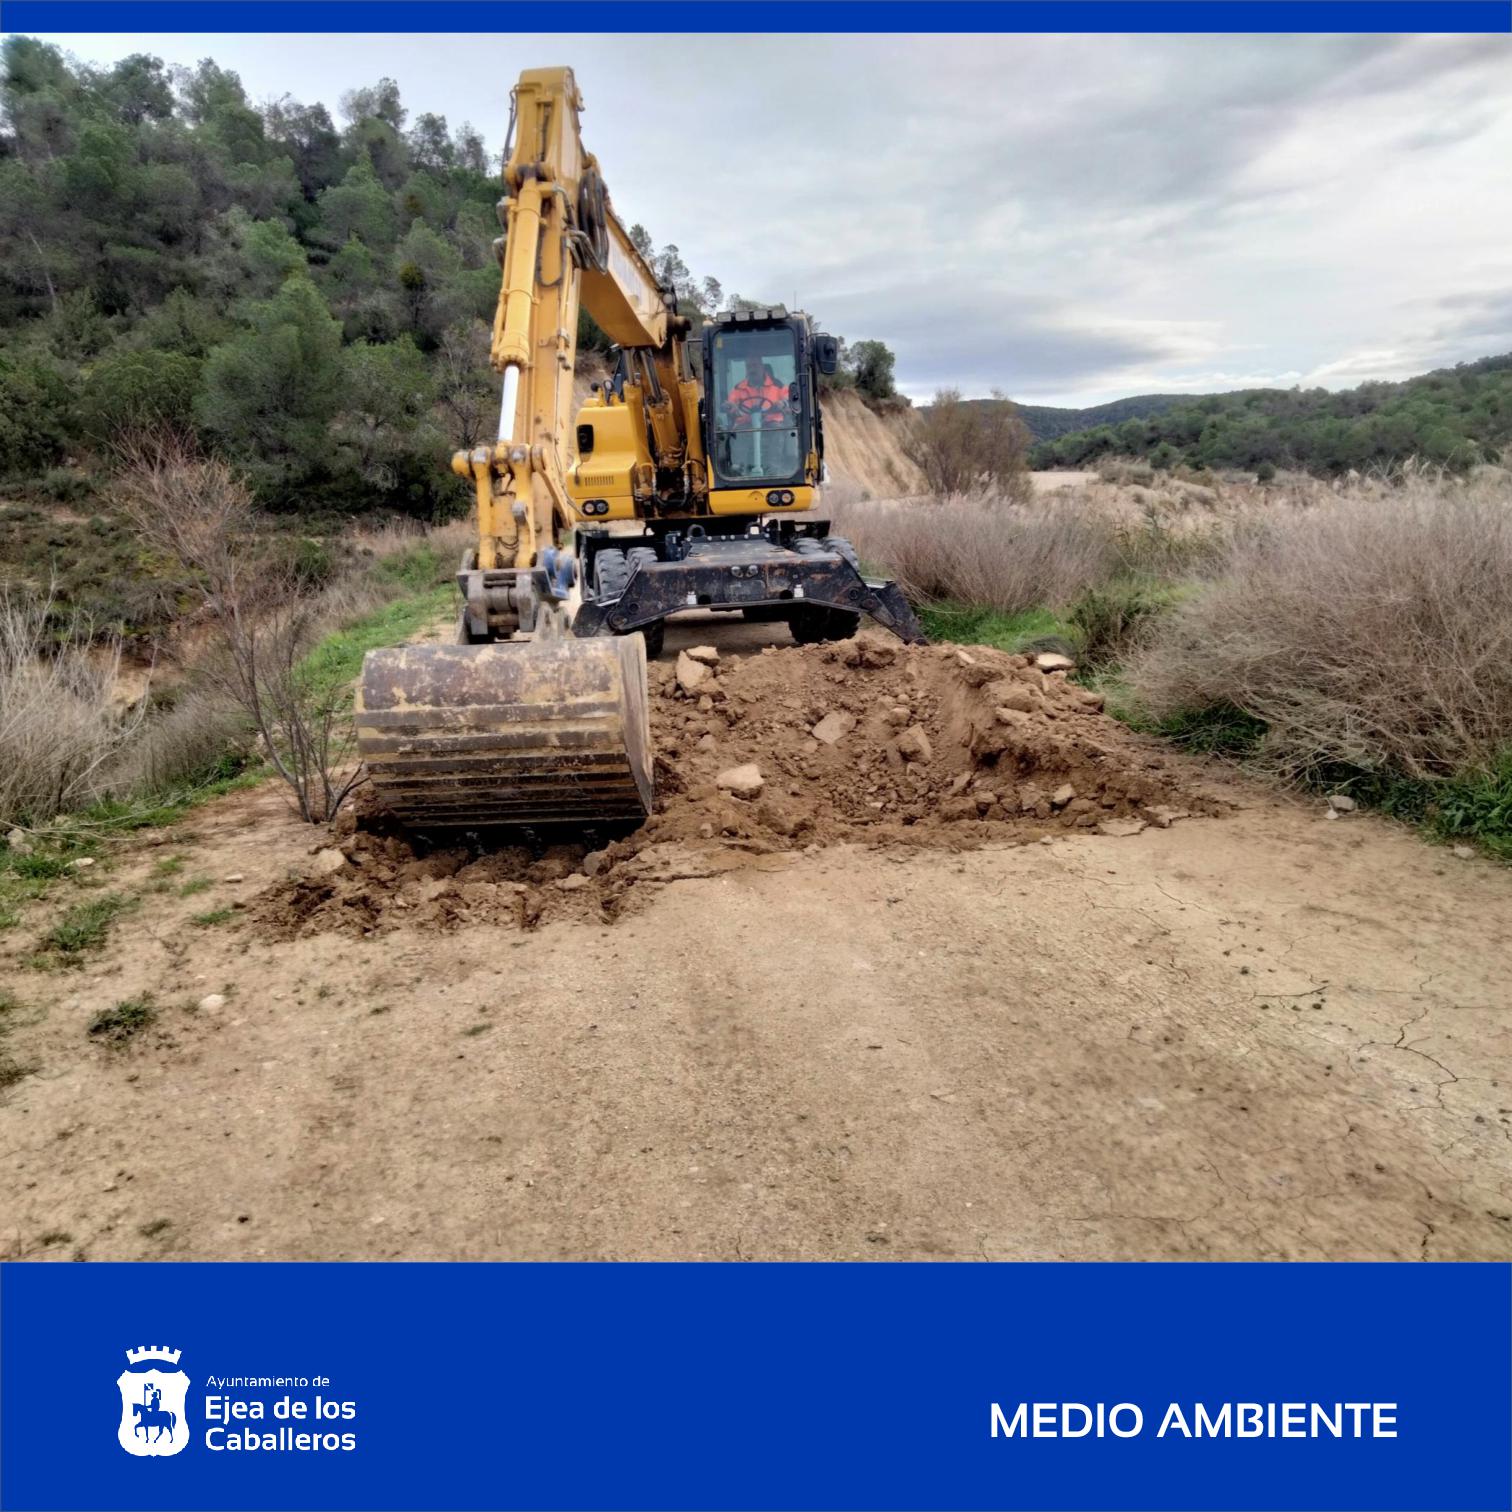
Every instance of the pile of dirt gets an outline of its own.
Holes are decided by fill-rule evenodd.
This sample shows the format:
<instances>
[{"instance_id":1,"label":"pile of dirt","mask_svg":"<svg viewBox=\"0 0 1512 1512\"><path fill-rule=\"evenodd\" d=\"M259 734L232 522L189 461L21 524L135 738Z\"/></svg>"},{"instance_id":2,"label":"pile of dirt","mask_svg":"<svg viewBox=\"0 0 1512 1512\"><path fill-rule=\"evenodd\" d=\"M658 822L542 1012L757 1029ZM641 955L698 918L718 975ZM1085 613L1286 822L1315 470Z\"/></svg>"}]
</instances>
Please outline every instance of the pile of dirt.
<instances>
[{"instance_id":1,"label":"pile of dirt","mask_svg":"<svg viewBox=\"0 0 1512 1512\"><path fill-rule=\"evenodd\" d=\"M867 631L845 642L721 659L714 647L698 647L650 669L657 802L651 818L630 836L568 844L487 848L480 843L423 853L402 836L357 824L316 857L315 873L268 890L253 907L263 931L282 938L330 930L363 934L409 922L447 929L465 923L533 925L551 917L597 915L611 918L656 884L754 865L784 866L796 852L844 843L891 844L957 849L1078 829L1125 835L1205 807L1161 751L1104 715L1100 696L1025 657L979 647L907 647L881 632Z\"/></svg>"}]
</instances>

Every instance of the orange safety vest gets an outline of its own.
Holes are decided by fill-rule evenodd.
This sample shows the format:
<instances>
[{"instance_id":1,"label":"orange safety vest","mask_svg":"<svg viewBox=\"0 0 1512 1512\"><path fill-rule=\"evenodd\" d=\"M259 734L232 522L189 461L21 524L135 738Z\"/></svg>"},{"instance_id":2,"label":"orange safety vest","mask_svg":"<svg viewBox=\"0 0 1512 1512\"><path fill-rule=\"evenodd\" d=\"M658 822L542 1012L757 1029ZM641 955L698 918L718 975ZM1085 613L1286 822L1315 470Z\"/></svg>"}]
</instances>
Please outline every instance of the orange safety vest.
<instances>
[{"instance_id":1,"label":"orange safety vest","mask_svg":"<svg viewBox=\"0 0 1512 1512\"><path fill-rule=\"evenodd\" d=\"M764 379L760 387L752 386L748 380L742 379L730 393L727 401L729 405L758 418L760 423L766 425L783 425L788 423L786 408L789 397L785 387L771 379ZM780 406L782 410L761 410L762 401Z\"/></svg>"}]
</instances>

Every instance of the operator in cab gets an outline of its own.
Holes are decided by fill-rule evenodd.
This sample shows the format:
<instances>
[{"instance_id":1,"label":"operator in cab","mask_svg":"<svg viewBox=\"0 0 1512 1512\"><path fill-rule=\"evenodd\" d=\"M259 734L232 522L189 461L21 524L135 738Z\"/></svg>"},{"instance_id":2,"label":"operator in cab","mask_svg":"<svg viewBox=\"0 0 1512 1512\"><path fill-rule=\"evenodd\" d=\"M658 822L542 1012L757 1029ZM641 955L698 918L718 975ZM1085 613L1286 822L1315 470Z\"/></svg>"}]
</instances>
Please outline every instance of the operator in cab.
<instances>
[{"instance_id":1,"label":"operator in cab","mask_svg":"<svg viewBox=\"0 0 1512 1512\"><path fill-rule=\"evenodd\" d=\"M726 401L727 408L731 411L737 428L753 428L788 424L788 389L776 380L769 366L756 356L748 356L745 360L745 377L731 389Z\"/></svg>"}]
</instances>

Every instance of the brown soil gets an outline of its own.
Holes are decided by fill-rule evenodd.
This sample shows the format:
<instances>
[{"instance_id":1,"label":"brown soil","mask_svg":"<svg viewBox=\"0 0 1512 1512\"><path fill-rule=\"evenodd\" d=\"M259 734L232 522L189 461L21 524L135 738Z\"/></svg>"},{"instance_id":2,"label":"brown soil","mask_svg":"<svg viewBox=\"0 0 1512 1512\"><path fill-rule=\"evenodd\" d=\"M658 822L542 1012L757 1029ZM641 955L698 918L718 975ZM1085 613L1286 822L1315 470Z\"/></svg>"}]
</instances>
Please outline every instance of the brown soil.
<instances>
[{"instance_id":1,"label":"brown soil","mask_svg":"<svg viewBox=\"0 0 1512 1512\"><path fill-rule=\"evenodd\" d=\"M985 648L907 647L879 631L864 631L852 641L723 658L709 646L710 665L681 656L650 668L658 798L651 820L630 836L605 844L415 848L381 824L349 834L320 860L335 868L279 885L255 902L254 919L274 940L334 931L363 935L416 923L446 930L481 923L534 926L551 919L615 918L673 880L720 875L778 853L858 842L955 850L1101 825L1131 831L1213 807L1152 743L1143 742L1101 712L1101 699L1058 674L1044 675L1029 658ZM721 773L754 764L763 782L758 792L740 797L720 787Z\"/></svg>"},{"instance_id":2,"label":"brown soil","mask_svg":"<svg viewBox=\"0 0 1512 1512\"><path fill-rule=\"evenodd\" d=\"M943 651L855 667L821 648L718 667L724 699L658 694L659 739L687 776L640 837L579 886L580 856L416 857L374 836L333 837L299 824L272 784L221 801L64 881L0 938L4 1054L29 1072L0 1094L0 1256L79 1259L850 1258L1506 1259L1512 1252L1512 1050L1505 985L1512 976L1512 872L1430 847L1387 822L1292 802L1156 752L1058 695L1004 747L988 688L1034 681L988 656L989 680ZM94 885L139 901L75 970L29 966L44 929ZM1155 820L1109 828L1022 812L1023 789L1065 777L1104 812ZM899 733L876 711L904 698L934 745L923 790L890 755ZM718 769L754 758L768 780L762 798L745 803L707 790ZM147 994L157 1017L133 1035L91 1035L98 1014ZM812 724L839 709L859 719L835 748L810 749ZM333 840L358 854L331 879L312 875ZM791 835L759 815L765 799L808 821ZM990 790L1003 818L951 817ZM1162 829L1160 806L1191 807L1194 817Z\"/></svg>"}]
</instances>

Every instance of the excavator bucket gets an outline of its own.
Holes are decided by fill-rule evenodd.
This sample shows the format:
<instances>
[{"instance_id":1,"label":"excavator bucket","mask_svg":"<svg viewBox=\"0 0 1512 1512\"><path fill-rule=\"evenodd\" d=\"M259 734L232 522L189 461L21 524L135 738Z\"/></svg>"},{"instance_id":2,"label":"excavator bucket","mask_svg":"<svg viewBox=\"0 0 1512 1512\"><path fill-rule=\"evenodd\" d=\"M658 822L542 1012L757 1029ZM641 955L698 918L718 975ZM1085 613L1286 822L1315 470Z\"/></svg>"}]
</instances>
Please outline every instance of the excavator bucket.
<instances>
[{"instance_id":1,"label":"excavator bucket","mask_svg":"<svg viewBox=\"0 0 1512 1512\"><path fill-rule=\"evenodd\" d=\"M356 705L357 742L380 805L412 829L638 824L649 812L652 794L646 659L641 635L587 639L566 637L476 645L408 646L369 652L365 659Z\"/></svg>"}]
</instances>

